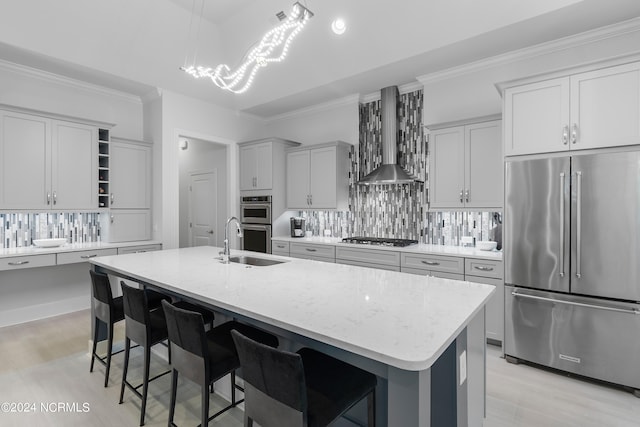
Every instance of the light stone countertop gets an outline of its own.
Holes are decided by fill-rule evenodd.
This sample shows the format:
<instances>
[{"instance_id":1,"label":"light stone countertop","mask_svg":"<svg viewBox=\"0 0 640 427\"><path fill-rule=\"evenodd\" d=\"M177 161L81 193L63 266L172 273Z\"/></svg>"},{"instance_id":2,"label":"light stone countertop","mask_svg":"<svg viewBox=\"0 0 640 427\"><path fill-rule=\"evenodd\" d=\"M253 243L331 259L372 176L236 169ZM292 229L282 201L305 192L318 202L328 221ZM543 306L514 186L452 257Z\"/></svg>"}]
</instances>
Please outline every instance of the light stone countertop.
<instances>
[{"instance_id":1,"label":"light stone countertop","mask_svg":"<svg viewBox=\"0 0 640 427\"><path fill-rule=\"evenodd\" d=\"M113 249L136 246L143 246L160 244L163 242L150 240L148 241L137 241L116 243L96 242L76 243L72 244L66 243L57 247L50 247L46 248L38 247L34 245L25 247L9 248L0 248L0 258L4 258L20 256L63 253L90 250L109 249Z\"/></svg>"},{"instance_id":2,"label":"light stone countertop","mask_svg":"<svg viewBox=\"0 0 640 427\"><path fill-rule=\"evenodd\" d=\"M489 300L496 289L490 285L329 263L232 250L232 255L244 254L287 261L277 265L249 268L241 264L223 264L218 260L219 247L193 247L135 254L91 258L91 263L109 270L209 304L322 342L401 369L416 371L428 369Z\"/></svg>"},{"instance_id":3,"label":"light stone countertop","mask_svg":"<svg viewBox=\"0 0 640 427\"><path fill-rule=\"evenodd\" d=\"M342 243L342 238L334 237L326 237L318 236L294 238L296 237L283 236L285 237L272 237L272 241L277 241L297 243L323 244L339 247L337 246L353 247L363 249L387 250L391 251L400 252L437 255L484 259L499 261L503 260L503 255L502 251L484 251L471 247L467 247L447 245L417 244L404 247L395 247L389 246Z\"/></svg>"}]
</instances>

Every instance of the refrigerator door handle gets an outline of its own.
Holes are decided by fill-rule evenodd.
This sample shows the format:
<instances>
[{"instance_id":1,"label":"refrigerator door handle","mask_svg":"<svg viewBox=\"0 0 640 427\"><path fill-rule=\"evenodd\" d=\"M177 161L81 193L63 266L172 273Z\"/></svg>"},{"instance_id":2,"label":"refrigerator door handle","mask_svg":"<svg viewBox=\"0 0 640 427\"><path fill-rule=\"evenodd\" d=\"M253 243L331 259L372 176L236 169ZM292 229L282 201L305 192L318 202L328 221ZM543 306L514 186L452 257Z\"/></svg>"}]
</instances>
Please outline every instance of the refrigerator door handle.
<instances>
[{"instance_id":1,"label":"refrigerator door handle","mask_svg":"<svg viewBox=\"0 0 640 427\"><path fill-rule=\"evenodd\" d=\"M582 211L582 171L576 171L576 276L579 280L581 277L581 233Z\"/></svg>"},{"instance_id":2,"label":"refrigerator door handle","mask_svg":"<svg viewBox=\"0 0 640 427\"><path fill-rule=\"evenodd\" d=\"M517 291L512 291L511 295L518 298L522 298L531 299L550 302L581 307L599 309L603 310L623 313L636 315L640 315L640 310L635 308L631 309L626 309L599 305L582 303L573 301L568 301L538 296L518 293Z\"/></svg>"},{"instance_id":3,"label":"refrigerator door handle","mask_svg":"<svg viewBox=\"0 0 640 427\"><path fill-rule=\"evenodd\" d=\"M560 277L564 277L564 265L565 245L565 241L564 237L565 231L564 229L565 225L565 196L564 191L565 173L561 171L560 176L560 240L560 250L559 257Z\"/></svg>"}]
</instances>

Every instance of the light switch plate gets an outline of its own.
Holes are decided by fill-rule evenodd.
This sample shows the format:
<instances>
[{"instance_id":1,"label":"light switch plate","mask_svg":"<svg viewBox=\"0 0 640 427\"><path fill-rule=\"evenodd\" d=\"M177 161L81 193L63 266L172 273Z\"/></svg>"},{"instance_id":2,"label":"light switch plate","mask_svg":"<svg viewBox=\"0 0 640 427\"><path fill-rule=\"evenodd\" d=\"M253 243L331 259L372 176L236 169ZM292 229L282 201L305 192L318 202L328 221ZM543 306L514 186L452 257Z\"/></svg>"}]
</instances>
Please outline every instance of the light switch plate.
<instances>
[{"instance_id":1,"label":"light switch plate","mask_svg":"<svg viewBox=\"0 0 640 427\"><path fill-rule=\"evenodd\" d=\"M466 350L460 354L459 359L459 386L463 385L466 380L467 376L467 363Z\"/></svg>"}]
</instances>

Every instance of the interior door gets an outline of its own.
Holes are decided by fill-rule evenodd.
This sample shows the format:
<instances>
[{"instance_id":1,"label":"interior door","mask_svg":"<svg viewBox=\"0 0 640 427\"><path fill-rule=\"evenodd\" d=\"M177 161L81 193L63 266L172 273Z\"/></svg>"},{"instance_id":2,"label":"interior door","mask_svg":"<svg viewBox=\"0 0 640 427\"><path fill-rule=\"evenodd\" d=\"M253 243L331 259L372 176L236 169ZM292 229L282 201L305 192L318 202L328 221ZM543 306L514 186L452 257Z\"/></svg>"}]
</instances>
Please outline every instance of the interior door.
<instances>
[{"instance_id":1,"label":"interior door","mask_svg":"<svg viewBox=\"0 0 640 427\"><path fill-rule=\"evenodd\" d=\"M190 177L189 208L191 246L218 246L217 240L219 234L216 230L217 224L217 207L218 203L217 188L217 171L203 173L193 173Z\"/></svg>"},{"instance_id":2,"label":"interior door","mask_svg":"<svg viewBox=\"0 0 640 427\"><path fill-rule=\"evenodd\" d=\"M573 293L634 301L640 301L640 239L640 151L573 156L572 163L572 279L571 289Z\"/></svg>"},{"instance_id":3,"label":"interior door","mask_svg":"<svg viewBox=\"0 0 640 427\"><path fill-rule=\"evenodd\" d=\"M569 170L570 162L569 157L554 158L519 161L510 161L506 163L506 181L505 210L503 228L503 245L505 257L505 283L545 290L569 292L569 206Z\"/></svg>"}]
</instances>

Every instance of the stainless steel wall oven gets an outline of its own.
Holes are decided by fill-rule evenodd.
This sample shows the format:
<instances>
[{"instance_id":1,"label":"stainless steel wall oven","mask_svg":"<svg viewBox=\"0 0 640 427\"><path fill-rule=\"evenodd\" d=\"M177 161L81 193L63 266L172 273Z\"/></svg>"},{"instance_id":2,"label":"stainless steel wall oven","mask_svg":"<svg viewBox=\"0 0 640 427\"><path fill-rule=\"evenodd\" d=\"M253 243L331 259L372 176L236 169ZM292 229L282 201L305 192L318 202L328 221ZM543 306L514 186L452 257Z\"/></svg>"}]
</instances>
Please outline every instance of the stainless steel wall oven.
<instances>
[{"instance_id":1,"label":"stainless steel wall oven","mask_svg":"<svg viewBox=\"0 0 640 427\"><path fill-rule=\"evenodd\" d=\"M242 249L252 251L266 253L271 253L271 239L272 235L271 226L271 196L243 196L240 203L241 217L241 226L243 234L242 241Z\"/></svg>"}]
</instances>

